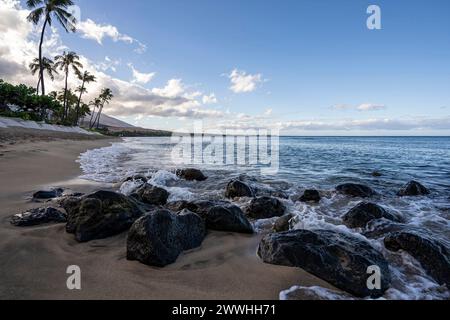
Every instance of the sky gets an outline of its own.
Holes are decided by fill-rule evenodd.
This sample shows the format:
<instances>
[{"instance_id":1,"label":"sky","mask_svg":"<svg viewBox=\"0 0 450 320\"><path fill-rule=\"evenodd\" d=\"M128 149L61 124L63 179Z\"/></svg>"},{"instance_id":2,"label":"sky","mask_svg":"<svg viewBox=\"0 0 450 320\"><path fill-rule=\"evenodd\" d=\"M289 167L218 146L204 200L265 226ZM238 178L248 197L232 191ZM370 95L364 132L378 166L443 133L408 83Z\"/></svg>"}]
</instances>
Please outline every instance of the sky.
<instances>
[{"instance_id":1,"label":"sky","mask_svg":"<svg viewBox=\"0 0 450 320\"><path fill-rule=\"evenodd\" d=\"M149 128L175 130L190 130L196 122L209 129L278 129L285 135L450 135L450 2L446 0L370 0L226 0L157 0L99 1L77 0L79 16L76 33L67 33L55 22L46 34L44 55L53 56L69 49L80 54L86 69L97 75L98 81L88 87L87 99L94 97L102 87L111 87L115 96L112 103L105 108L106 113L135 125ZM27 10L26 1L0 0L0 78L16 83L22 82L35 86L37 80L28 73L27 65L37 54L38 33L42 24L35 27L26 22ZM370 30L367 26L369 5L377 5L381 11L381 30ZM61 89L64 81L59 77L52 83L47 81L50 89ZM69 80L72 87L79 85L74 77Z\"/></svg>"}]
</instances>

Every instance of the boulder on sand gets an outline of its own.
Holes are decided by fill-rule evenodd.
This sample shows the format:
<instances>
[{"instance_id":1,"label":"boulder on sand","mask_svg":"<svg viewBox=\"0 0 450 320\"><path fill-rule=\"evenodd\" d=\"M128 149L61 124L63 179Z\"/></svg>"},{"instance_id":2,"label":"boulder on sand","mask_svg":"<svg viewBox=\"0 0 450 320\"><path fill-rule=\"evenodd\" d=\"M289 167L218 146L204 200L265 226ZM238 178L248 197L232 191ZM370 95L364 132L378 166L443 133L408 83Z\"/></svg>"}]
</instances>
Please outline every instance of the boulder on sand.
<instances>
[{"instance_id":1,"label":"boulder on sand","mask_svg":"<svg viewBox=\"0 0 450 320\"><path fill-rule=\"evenodd\" d=\"M204 221L196 214L186 210L183 211L177 215L167 210L158 210L142 217L135 222L128 233L127 244L127 260L136 260L147 265L159 267L163 267L174 262L183 251L193 249L199 247L204 239L206 233Z\"/></svg>"},{"instance_id":2,"label":"boulder on sand","mask_svg":"<svg viewBox=\"0 0 450 320\"><path fill-rule=\"evenodd\" d=\"M383 218L389 220L396 222L401 222L400 218L390 213L382 207L376 204L368 202L361 202L344 215L343 220L344 224L350 228L364 228L370 221Z\"/></svg>"},{"instance_id":3,"label":"boulder on sand","mask_svg":"<svg viewBox=\"0 0 450 320\"><path fill-rule=\"evenodd\" d=\"M228 183L228 184L226 188L225 195L226 198L230 198L230 199L242 197L254 197L254 190L249 186L243 182L239 180L233 180Z\"/></svg>"},{"instance_id":4,"label":"boulder on sand","mask_svg":"<svg viewBox=\"0 0 450 320\"><path fill-rule=\"evenodd\" d=\"M254 231L252 226L245 215L240 208L227 201L215 200L198 200L192 202L180 201L169 203L166 207L175 212L186 209L199 215L205 222L207 229L219 231L224 231L242 233L253 233Z\"/></svg>"},{"instance_id":5,"label":"boulder on sand","mask_svg":"<svg viewBox=\"0 0 450 320\"><path fill-rule=\"evenodd\" d=\"M188 181L202 181L207 180L207 178L203 173L203 172L197 169L189 168L185 169L180 169L176 171L176 175L179 177Z\"/></svg>"},{"instance_id":6,"label":"boulder on sand","mask_svg":"<svg viewBox=\"0 0 450 320\"><path fill-rule=\"evenodd\" d=\"M271 197L263 196L265 197L253 198L249 205L245 208L245 212L248 217L255 219L267 219L284 215L286 208L284 204L279 200L275 198Z\"/></svg>"},{"instance_id":7,"label":"boulder on sand","mask_svg":"<svg viewBox=\"0 0 450 320\"><path fill-rule=\"evenodd\" d=\"M397 194L399 196L422 196L430 194L429 190L424 186L418 182L416 181L410 181L405 185L401 188Z\"/></svg>"},{"instance_id":8,"label":"boulder on sand","mask_svg":"<svg viewBox=\"0 0 450 320\"><path fill-rule=\"evenodd\" d=\"M53 188L49 190L44 190L38 191L33 194L33 200L47 200L56 198L61 197L64 191L64 189L62 188Z\"/></svg>"},{"instance_id":9,"label":"boulder on sand","mask_svg":"<svg viewBox=\"0 0 450 320\"><path fill-rule=\"evenodd\" d=\"M303 195L301 196L299 200L302 202L320 202L321 198L321 197L318 191L316 190L305 190Z\"/></svg>"},{"instance_id":10,"label":"boulder on sand","mask_svg":"<svg viewBox=\"0 0 450 320\"><path fill-rule=\"evenodd\" d=\"M154 186L149 184L145 184L145 185L139 188L136 192L138 196L137 198L141 201L146 204L155 205L165 205L170 195L169 192L162 188Z\"/></svg>"},{"instance_id":11,"label":"boulder on sand","mask_svg":"<svg viewBox=\"0 0 450 320\"><path fill-rule=\"evenodd\" d=\"M380 297L390 286L391 278L388 264L382 254L376 250L367 242L351 235L329 230L317 230L313 231L303 230L294 230L289 232L273 233L265 236L259 245L258 254L264 262L277 265L298 267L328 282L338 288L359 297ZM381 289L369 290L367 283L370 276L368 272L372 266L377 266L381 272Z\"/></svg>"},{"instance_id":12,"label":"boulder on sand","mask_svg":"<svg viewBox=\"0 0 450 320\"><path fill-rule=\"evenodd\" d=\"M78 198L67 199L61 203L67 213L67 220L66 231L69 233L74 233L77 241L81 242L85 242L96 239L100 239L112 236L128 230L134 222L144 214L143 211L134 200L121 194L109 191L99 191L84 197Z\"/></svg>"},{"instance_id":13,"label":"boulder on sand","mask_svg":"<svg viewBox=\"0 0 450 320\"><path fill-rule=\"evenodd\" d=\"M426 270L428 274L436 280L440 285L445 285L450 289L450 249L449 244L432 236L424 229L422 233L417 230L405 228L404 230L390 233L385 237L384 242L385 245L388 250L395 251L403 250L407 252L421 263L422 267Z\"/></svg>"},{"instance_id":14,"label":"boulder on sand","mask_svg":"<svg viewBox=\"0 0 450 320\"><path fill-rule=\"evenodd\" d=\"M365 185L352 183L345 183L347 184L342 184L336 187L336 189L338 192L348 196L365 198L370 197L375 195L376 193L374 190L369 187Z\"/></svg>"},{"instance_id":15,"label":"boulder on sand","mask_svg":"<svg viewBox=\"0 0 450 320\"><path fill-rule=\"evenodd\" d=\"M294 215L292 214L287 214L283 216L282 216L275 221L273 225L273 231L276 232L282 232L289 231L290 229L290 222L293 217L294 219Z\"/></svg>"},{"instance_id":16,"label":"boulder on sand","mask_svg":"<svg viewBox=\"0 0 450 320\"><path fill-rule=\"evenodd\" d=\"M67 219L65 214L59 210L52 207L46 207L44 208L38 208L29 210L23 213L14 215L11 219L11 224L15 226L21 227L34 226L43 224L48 223L66 223Z\"/></svg>"},{"instance_id":17,"label":"boulder on sand","mask_svg":"<svg viewBox=\"0 0 450 320\"><path fill-rule=\"evenodd\" d=\"M254 232L253 228L251 224L245 216L240 208L232 204L222 205L215 206L208 210L204 218L208 229L220 231L225 231L241 233L253 234Z\"/></svg>"}]
</instances>

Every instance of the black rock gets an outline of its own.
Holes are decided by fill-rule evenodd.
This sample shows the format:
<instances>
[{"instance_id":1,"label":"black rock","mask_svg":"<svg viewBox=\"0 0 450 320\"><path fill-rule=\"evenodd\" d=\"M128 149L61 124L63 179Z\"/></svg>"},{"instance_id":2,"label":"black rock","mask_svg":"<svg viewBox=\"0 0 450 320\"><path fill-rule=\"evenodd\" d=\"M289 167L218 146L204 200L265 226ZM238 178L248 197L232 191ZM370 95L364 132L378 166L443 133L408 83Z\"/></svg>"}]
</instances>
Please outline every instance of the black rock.
<instances>
[{"instance_id":1,"label":"black rock","mask_svg":"<svg viewBox=\"0 0 450 320\"><path fill-rule=\"evenodd\" d=\"M194 212L195 208L196 208L192 203L185 200L179 200L181 201L176 201L170 202L165 205L166 206L164 207L173 212L179 212L185 209L187 209Z\"/></svg>"},{"instance_id":2,"label":"black rock","mask_svg":"<svg viewBox=\"0 0 450 320\"><path fill-rule=\"evenodd\" d=\"M81 242L85 242L96 239L100 239L115 235L128 230L135 221L142 216L144 212L134 200L118 193L107 191L99 191L90 195L80 198L71 198L65 199L61 204L67 212L67 220L66 231L70 233L74 233L77 241Z\"/></svg>"},{"instance_id":3,"label":"black rock","mask_svg":"<svg viewBox=\"0 0 450 320\"><path fill-rule=\"evenodd\" d=\"M250 204L246 207L245 212L248 217L255 219L265 219L283 216L286 210L285 205L279 200L275 198L271 197L258 197L260 198L255 198L251 200Z\"/></svg>"},{"instance_id":4,"label":"black rock","mask_svg":"<svg viewBox=\"0 0 450 320\"><path fill-rule=\"evenodd\" d=\"M448 244L432 236L425 230L421 233L416 230L406 229L404 230L391 233L384 239L384 243L387 249L393 251L403 250L407 252L421 263L422 267L426 270L428 274L436 280L440 285L445 285L450 289L450 249Z\"/></svg>"},{"instance_id":5,"label":"black rock","mask_svg":"<svg viewBox=\"0 0 450 320\"><path fill-rule=\"evenodd\" d=\"M243 233L253 233L253 227L240 208L226 201L216 200L198 200L192 202L180 201L169 203L166 207L176 212L186 209L197 214L205 221L207 229L221 231L225 231Z\"/></svg>"},{"instance_id":6,"label":"black rock","mask_svg":"<svg viewBox=\"0 0 450 320\"><path fill-rule=\"evenodd\" d=\"M401 222L401 219L394 215L390 213L382 207L378 205L368 202L360 202L356 207L352 208L349 212L344 215L343 220L344 224L350 228L364 228L370 221L383 218L389 220L396 222Z\"/></svg>"},{"instance_id":7,"label":"black rock","mask_svg":"<svg viewBox=\"0 0 450 320\"><path fill-rule=\"evenodd\" d=\"M131 228L128 234L127 243L127 259L139 261L150 266L163 267L174 262L183 251L199 247L204 239L206 233L204 221L196 214L186 210L177 215L167 210L158 210L150 214L144 216L136 221Z\"/></svg>"},{"instance_id":8,"label":"black rock","mask_svg":"<svg viewBox=\"0 0 450 320\"><path fill-rule=\"evenodd\" d=\"M397 194L399 196L421 196L430 194L429 190L424 186L418 182L414 181L411 181L401 188Z\"/></svg>"},{"instance_id":9,"label":"black rock","mask_svg":"<svg viewBox=\"0 0 450 320\"><path fill-rule=\"evenodd\" d=\"M225 195L226 198L230 198L247 197L254 197L254 190L246 184L243 182L238 180L234 180L229 182L226 188Z\"/></svg>"},{"instance_id":10,"label":"black rock","mask_svg":"<svg viewBox=\"0 0 450 320\"><path fill-rule=\"evenodd\" d=\"M143 202L144 203L154 205L165 205L167 202L169 196L170 196L169 192L162 188L147 184L146 184L140 188L135 192L139 196L139 200Z\"/></svg>"},{"instance_id":11,"label":"black rock","mask_svg":"<svg viewBox=\"0 0 450 320\"><path fill-rule=\"evenodd\" d=\"M142 182L143 183L147 183L148 179L143 175L138 174L136 175L130 176L122 180L122 183L130 181L138 181L138 180Z\"/></svg>"},{"instance_id":12,"label":"black rock","mask_svg":"<svg viewBox=\"0 0 450 320\"><path fill-rule=\"evenodd\" d=\"M383 174L379 171L373 171L372 174L373 177L381 177L382 175Z\"/></svg>"},{"instance_id":13,"label":"black rock","mask_svg":"<svg viewBox=\"0 0 450 320\"><path fill-rule=\"evenodd\" d=\"M231 203L227 201L217 200L198 200L196 201L190 202L186 204L183 208L183 209L187 209L198 214L202 217L205 218L208 211L212 208L216 206L224 206L231 205Z\"/></svg>"},{"instance_id":14,"label":"black rock","mask_svg":"<svg viewBox=\"0 0 450 320\"><path fill-rule=\"evenodd\" d=\"M33 194L33 199L36 200L45 200L57 198L63 195L64 189L62 188L54 188L49 190L44 190L38 191Z\"/></svg>"},{"instance_id":15,"label":"black rock","mask_svg":"<svg viewBox=\"0 0 450 320\"><path fill-rule=\"evenodd\" d=\"M328 282L338 288L359 297L380 297L390 286L391 278L388 264L382 254L376 250L367 242L349 235L329 230L318 230L314 231L302 230L291 231L271 234L264 237L259 245L258 254L264 262L277 265L298 267ZM366 284L371 274L367 274L371 266L379 266L381 273L381 289L370 290Z\"/></svg>"},{"instance_id":16,"label":"black rock","mask_svg":"<svg viewBox=\"0 0 450 320\"><path fill-rule=\"evenodd\" d=\"M206 227L212 230L233 232L250 234L254 233L253 227L244 214L240 208L236 206L231 204L221 205L215 206L208 210L204 218L206 223Z\"/></svg>"},{"instance_id":17,"label":"black rock","mask_svg":"<svg viewBox=\"0 0 450 320\"><path fill-rule=\"evenodd\" d=\"M187 168L189 169L180 169L176 171L176 175L181 178L190 181L202 181L207 180L207 178L200 170L191 168Z\"/></svg>"},{"instance_id":18,"label":"black rock","mask_svg":"<svg viewBox=\"0 0 450 320\"><path fill-rule=\"evenodd\" d=\"M299 200L302 202L320 202L321 198L321 197L318 191L316 190L305 190L304 194L301 196Z\"/></svg>"},{"instance_id":19,"label":"black rock","mask_svg":"<svg viewBox=\"0 0 450 320\"><path fill-rule=\"evenodd\" d=\"M369 187L365 185L359 184L350 183L346 183L338 186L336 188L337 191L345 195L356 197L360 197L365 198L370 197L376 194L374 190Z\"/></svg>"},{"instance_id":20,"label":"black rock","mask_svg":"<svg viewBox=\"0 0 450 320\"><path fill-rule=\"evenodd\" d=\"M23 213L14 215L11 219L11 223L12 225L21 227L34 226L47 223L66 223L67 219L65 214L59 210L52 207L48 207L44 208L40 208L32 209Z\"/></svg>"},{"instance_id":21,"label":"black rock","mask_svg":"<svg viewBox=\"0 0 450 320\"><path fill-rule=\"evenodd\" d=\"M388 234L392 232L400 231L411 227L405 224L401 223L394 222L390 220L387 220L382 218L382 219L373 220L368 223L363 234L366 238L373 239L377 239L384 238Z\"/></svg>"},{"instance_id":22,"label":"black rock","mask_svg":"<svg viewBox=\"0 0 450 320\"><path fill-rule=\"evenodd\" d=\"M288 214L281 217L276 220L273 226L273 231L276 232L282 232L289 231L290 229L290 222L291 220L294 216L292 214Z\"/></svg>"},{"instance_id":23,"label":"black rock","mask_svg":"<svg viewBox=\"0 0 450 320\"><path fill-rule=\"evenodd\" d=\"M319 301L330 300L334 301L345 300L347 301L356 299L354 297L346 293L319 287L295 287L282 293L283 296L283 300L292 301Z\"/></svg>"}]
</instances>

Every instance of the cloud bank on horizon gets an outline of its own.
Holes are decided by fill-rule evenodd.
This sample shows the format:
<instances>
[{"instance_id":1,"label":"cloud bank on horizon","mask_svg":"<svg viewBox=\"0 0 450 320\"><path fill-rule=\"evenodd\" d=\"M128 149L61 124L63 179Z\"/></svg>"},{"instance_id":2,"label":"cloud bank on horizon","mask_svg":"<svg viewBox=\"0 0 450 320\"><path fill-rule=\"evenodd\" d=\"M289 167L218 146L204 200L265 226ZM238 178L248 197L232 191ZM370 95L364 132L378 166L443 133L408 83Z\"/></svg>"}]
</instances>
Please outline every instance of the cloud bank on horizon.
<instances>
[{"instance_id":1,"label":"cloud bank on horizon","mask_svg":"<svg viewBox=\"0 0 450 320\"><path fill-rule=\"evenodd\" d=\"M103 87L111 88L115 97L110 105L105 107L106 113L136 125L166 129L190 129L195 120L203 120L205 128L230 129L256 129L267 128L280 129L285 134L313 135L328 134L346 135L351 134L418 134L427 133L450 134L450 116L436 116L432 117L411 114L406 117L393 117L383 114L396 107L382 102L373 103L361 100L359 104L337 104L323 107L336 114L320 114L306 119L297 108L301 101L289 101L293 110L280 110L274 105L268 106L264 99L272 94L271 82L278 82L282 79L267 80L265 72L249 72L247 67L228 67L228 72L209 74L213 82L223 84L219 94L208 88L209 83L186 84L179 75L163 79L159 72L148 67L145 71L137 67L135 61L129 61L127 54L113 58L106 54L100 61L95 53L84 50L80 53L81 61L85 69L96 75L98 81L89 85L86 100L90 100ZM30 11L19 1L13 0L0 0L0 78L15 83L24 83L34 87L37 79L29 73L28 65L37 55L39 30L25 19ZM77 33L71 36L103 46L107 40L129 46L128 50L142 56L150 50L144 42L120 31L118 27L108 23L99 23L90 17L77 23ZM78 50L65 42L56 24L46 34L44 46L44 56L52 57L64 50ZM53 82L48 81L49 90L59 90L62 86L63 79L61 75ZM248 112L241 108L233 108L233 104L238 98L252 105ZM72 76L69 80L69 86L75 87L79 82ZM119 68L126 68L129 73L128 77L118 73ZM237 61L229 61L229 66L235 66ZM188 74L189 79L195 79L195 75ZM446 110L440 106L439 110Z\"/></svg>"}]
</instances>

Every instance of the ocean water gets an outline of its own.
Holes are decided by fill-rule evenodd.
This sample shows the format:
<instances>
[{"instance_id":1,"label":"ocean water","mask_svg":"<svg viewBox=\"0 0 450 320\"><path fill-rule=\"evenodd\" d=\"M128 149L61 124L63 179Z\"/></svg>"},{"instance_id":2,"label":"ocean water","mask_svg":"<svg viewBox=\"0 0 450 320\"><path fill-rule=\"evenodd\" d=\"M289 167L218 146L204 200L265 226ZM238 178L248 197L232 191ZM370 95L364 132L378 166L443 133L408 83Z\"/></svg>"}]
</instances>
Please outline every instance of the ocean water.
<instances>
[{"instance_id":1,"label":"ocean water","mask_svg":"<svg viewBox=\"0 0 450 320\"><path fill-rule=\"evenodd\" d=\"M224 188L231 179L239 177L259 189L259 194L286 195L290 198L282 200L290 212L296 214L291 227L314 230L321 228L338 230L362 237L361 230L350 230L342 224L342 216L362 200L338 195L333 189L340 183L355 182L367 184L380 193L372 201L401 216L411 225L424 228L448 244L450 239L450 137L281 137L278 144L279 154L276 174L266 174L260 169L266 165L243 163L202 163L202 154L193 152L194 164L180 164L174 149L178 144L170 138L127 138L108 147L89 151L81 155L79 161L84 173L83 178L101 182L116 183L133 174L144 174L151 178L150 183L166 188L171 194L169 201L203 199L223 199ZM446 287L440 286L426 273L415 259L403 252L393 253L386 250L381 240L368 240L382 252L390 263L393 280L391 289L386 292L384 299L450 299L450 292ZM433 193L426 197L396 197L396 191L410 180L421 181ZM185 167L198 167L210 178L204 182L188 182L177 178L173 171ZM305 204L294 200L307 188L317 188L324 196L318 205ZM137 187L137 182L130 181L120 186L121 193L127 194ZM248 140L237 140L236 154L240 149L249 151ZM257 230L264 230L273 221L261 220L254 223ZM236 204L244 208L248 199L242 199ZM201 144L201 150L207 150L209 141ZM379 178L372 176L374 170L382 174ZM326 290L311 288L323 294Z\"/></svg>"}]
</instances>

